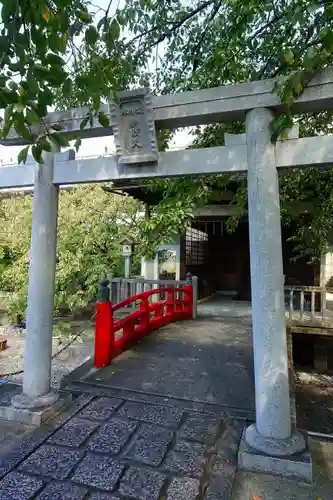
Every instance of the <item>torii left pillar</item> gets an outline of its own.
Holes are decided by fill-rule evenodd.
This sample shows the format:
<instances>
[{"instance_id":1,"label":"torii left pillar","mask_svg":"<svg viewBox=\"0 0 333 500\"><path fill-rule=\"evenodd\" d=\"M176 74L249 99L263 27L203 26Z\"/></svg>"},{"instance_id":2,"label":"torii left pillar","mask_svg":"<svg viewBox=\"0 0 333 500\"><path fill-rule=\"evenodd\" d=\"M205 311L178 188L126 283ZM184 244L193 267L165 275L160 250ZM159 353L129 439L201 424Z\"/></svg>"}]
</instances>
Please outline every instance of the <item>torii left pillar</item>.
<instances>
[{"instance_id":1,"label":"torii left pillar","mask_svg":"<svg viewBox=\"0 0 333 500\"><path fill-rule=\"evenodd\" d=\"M36 168L34 183L34 189L32 215L32 228L28 292L27 327L24 352L24 363L23 392L12 397L12 407L24 409L31 409L49 407L59 399L58 393L51 390L52 335L56 257L58 205L59 188L53 184L53 175L54 155L52 151L43 155L44 163Z\"/></svg>"}]
</instances>

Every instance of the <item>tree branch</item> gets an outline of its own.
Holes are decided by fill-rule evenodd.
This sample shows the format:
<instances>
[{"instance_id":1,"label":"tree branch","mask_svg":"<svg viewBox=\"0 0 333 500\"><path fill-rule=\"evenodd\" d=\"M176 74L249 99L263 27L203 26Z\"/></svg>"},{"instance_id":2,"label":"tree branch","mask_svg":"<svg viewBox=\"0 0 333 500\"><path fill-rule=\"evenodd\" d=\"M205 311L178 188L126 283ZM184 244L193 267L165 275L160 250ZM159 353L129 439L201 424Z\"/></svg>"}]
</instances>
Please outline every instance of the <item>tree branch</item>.
<instances>
[{"instance_id":1,"label":"tree branch","mask_svg":"<svg viewBox=\"0 0 333 500\"><path fill-rule=\"evenodd\" d=\"M181 19L178 21L173 22L173 26L167 31L163 33L159 36L157 40L150 45L146 46L145 49L152 48L163 41L168 37L175 31L178 29L187 21L204 10L217 0L208 0L200 5L195 9L187 14ZM129 46L145 36L154 33L159 28L155 25L154 27L150 29L143 33L141 33L133 38L125 47Z\"/></svg>"},{"instance_id":2,"label":"tree branch","mask_svg":"<svg viewBox=\"0 0 333 500\"><path fill-rule=\"evenodd\" d=\"M198 58L198 51L206 36L206 30L202 30L202 33L196 45L192 51L193 62L192 71L192 75L193 75L197 68L199 63ZM207 25L212 22L218 13L219 10L222 4L222 0L217 1L215 0L215 5L211 13L207 22Z\"/></svg>"}]
</instances>

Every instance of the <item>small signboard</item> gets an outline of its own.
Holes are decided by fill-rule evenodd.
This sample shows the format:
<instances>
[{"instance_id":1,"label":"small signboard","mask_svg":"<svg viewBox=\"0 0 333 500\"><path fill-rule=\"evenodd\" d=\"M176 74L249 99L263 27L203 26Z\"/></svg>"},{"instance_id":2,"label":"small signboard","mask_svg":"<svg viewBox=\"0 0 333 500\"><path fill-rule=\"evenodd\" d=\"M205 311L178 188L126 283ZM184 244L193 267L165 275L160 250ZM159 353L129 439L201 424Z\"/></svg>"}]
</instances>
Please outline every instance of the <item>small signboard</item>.
<instances>
[{"instance_id":1,"label":"small signboard","mask_svg":"<svg viewBox=\"0 0 333 500\"><path fill-rule=\"evenodd\" d=\"M131 164L156 163L158 160L158 153L155 126L153 114L152 99L149 89L140 89L136 91L121 92L117 96L117 102L113 100L109 102L110 107L111 123L114 135L117 155L119 155L118 163L125 164Z\"/></svg>"}]
</instances>

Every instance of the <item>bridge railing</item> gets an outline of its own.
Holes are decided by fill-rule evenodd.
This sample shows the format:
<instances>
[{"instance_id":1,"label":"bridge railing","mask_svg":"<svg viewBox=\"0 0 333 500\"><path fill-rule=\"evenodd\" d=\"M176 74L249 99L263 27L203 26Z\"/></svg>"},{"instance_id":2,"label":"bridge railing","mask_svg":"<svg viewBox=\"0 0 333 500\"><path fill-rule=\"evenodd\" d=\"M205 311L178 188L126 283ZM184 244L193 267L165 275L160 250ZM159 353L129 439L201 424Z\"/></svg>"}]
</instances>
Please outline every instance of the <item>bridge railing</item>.
<instances>
[{"instance_id":1,"label":"bridge railing","mask_svg":"<svg viewBox=\"0 0 333 500\"><path fill-rule=\"evenodd\" d=\"M118 303L135 295L158 288L163 290L159 292L159 295L155 294L151 294L149 298L150 303L165 298L165 288L171 287L174 288L181 288L187 284L191 284L193 288L193 317L195 318L197 314L198 286L198 278L189 274L186 280L151 280L140 277L132 278L112 277L108 276L110 294L109 295L109 300L113 303ZM125 309L136 307L136 304L132 302ZM124 312L124 307L122 312L119 309L119 313Z\"/></svg>"},{"instance_id":2,"label":"bridge railing","mask_svg":"<svg viewBox=\"0 0 333 500\"><path fill-rule=\"evenodd\" d=\"M193 284L185 284L181 287L172 286L160 288L155 288L134 295L114 304L109 299L109 281L105 280L101 283L99 300L96 304L94 367L99 368L108 366L114 358L126 350L153 331L175 321L193 318ZM135 304L137 305L128 315L116 320L117 311ZM152 296L157 296L157 300L151 301Z\"/></svg>"},{"instance_id":3,"label":"bridge railing","mask_svg":"<svg viewBox=\"0 0 333 500\"><path fill-rule=\"evenodd\" d=\"M327 294L332 292L332 290L325 287L307 286L285 286L285 296L286 316L290 323L309 324L331 324L333 321L333 311L331 307L327 307Z\"/></svg>"}]
</instances>

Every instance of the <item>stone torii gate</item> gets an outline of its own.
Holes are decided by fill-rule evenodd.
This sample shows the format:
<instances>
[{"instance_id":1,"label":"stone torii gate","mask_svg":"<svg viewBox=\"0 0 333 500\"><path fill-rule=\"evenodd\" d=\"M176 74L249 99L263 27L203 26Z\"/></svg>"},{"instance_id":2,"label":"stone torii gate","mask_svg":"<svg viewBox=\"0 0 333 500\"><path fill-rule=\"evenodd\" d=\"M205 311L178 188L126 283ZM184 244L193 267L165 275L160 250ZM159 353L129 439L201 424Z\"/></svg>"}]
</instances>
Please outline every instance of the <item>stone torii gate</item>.
<instances>
[{"instance_id":1,"label":"stone torii gate","mask_svg":"<svg viewBox=\"0 0 333 500\"><path fill-rule=\"evenodd\" d=\"M283 107L277 95L273 93L274 79L151 98L147 90L119 94L119 104L111 103L102 106L101 110L110 116L112 126L104 129L96 120L91 129L80 131L80 123L88 110L83 108L48 114L45 123L63 123L64 133L78 132L83 138L115 135L117 155L93 159L75 159L74 151L45 153L44 164L40 166L31 161L24 165L0 168L0 189L34 187L32 232L28 295L27 330L25 343L23 392L12 399L13 408L30 409L46 407L56 402L59 396L50 387L53 301L56 261L58 190L60 185L190 175L203 175L220 173L247 172L250 244L256 415L256 423L246 429L245 444L251 447L252 459L244 461L243 466L275 471L291 471L292 454L307 452L306 436L292 427L289 391L287 347L285 328L284 295L278 169L330 166L333 162L333 135L298 139L294 138L272 144L270 138L269 125L275 114L283 112ZM154 128L172 128L245 118L246 133L233 144L220 147L162 153L158 153ZM315 77L295 103L293 109L295 113L333 109L333 70L329 69ZM6 145L25 144L24 140L10 131L8 138L1 143ZM301 466L292 471L309 479L311 475L311 464L306 468L302 457ZM260 459L266 457L265 463Z\"/></svg>"}]
</instances>

